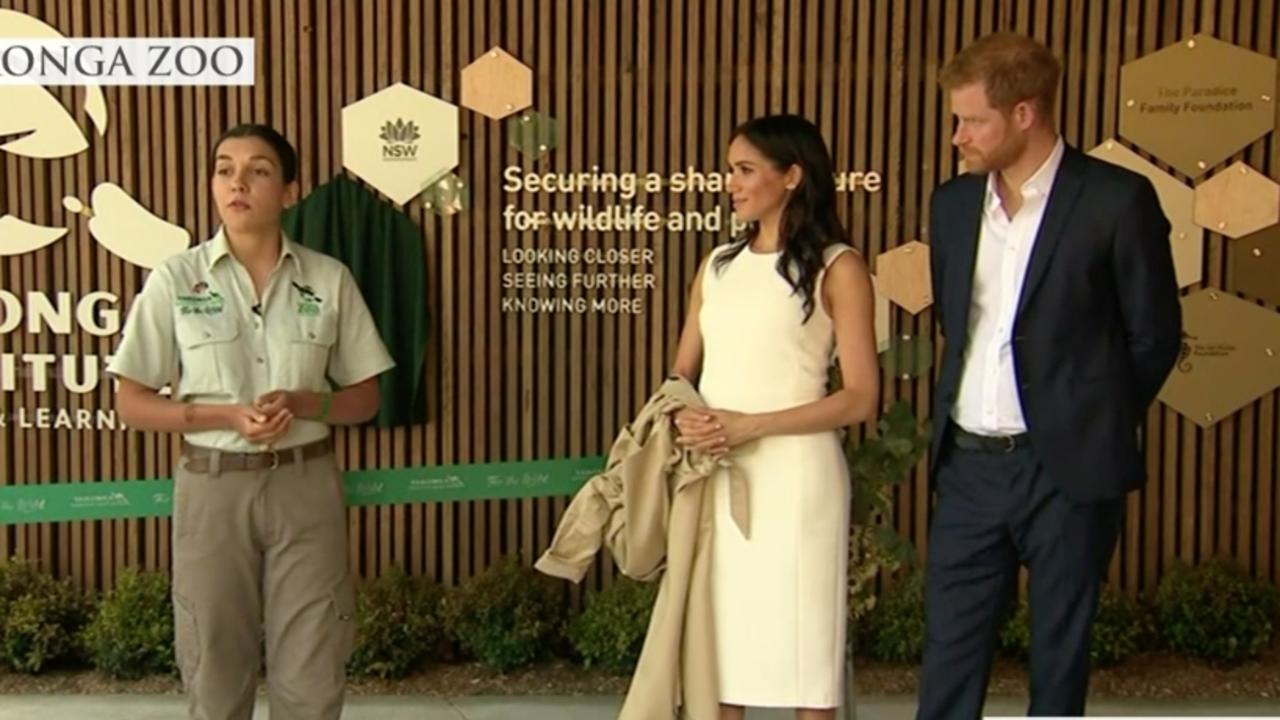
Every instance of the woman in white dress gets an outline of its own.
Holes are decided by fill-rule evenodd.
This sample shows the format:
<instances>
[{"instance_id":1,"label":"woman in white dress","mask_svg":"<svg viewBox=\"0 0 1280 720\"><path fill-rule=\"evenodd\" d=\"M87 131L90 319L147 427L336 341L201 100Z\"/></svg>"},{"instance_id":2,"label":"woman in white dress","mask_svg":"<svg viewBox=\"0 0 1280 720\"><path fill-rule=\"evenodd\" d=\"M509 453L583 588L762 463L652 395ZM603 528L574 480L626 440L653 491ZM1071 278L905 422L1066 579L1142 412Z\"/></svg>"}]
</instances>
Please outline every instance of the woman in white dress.
<instances>
[{"instance_id":1,"label":"woman in white dress","mask_svg":"<svg viewBox=\"0 0 1280 720\"><path fill-rule=\"evenodd\" d=\"M800 720L832 718L842 701L850 483L839 430L874 417L878 403L879 379L873 327L873 290L865 262L849 244L835 210L834 167L817 127L798 116L780 115L754 119L735 129L727 152L734 214L749 225L745 233L707 255L693 283L687 320L679 341L673 372L696 381L711 411L682 411L676 418L683 444L726 456L745 472L750 489L750 537L744 537L730 517L727 472L717 478L712 578L722 720L743 719L745 707L791 707ZM834 356L838 361L843 388L830 393L827 376Z\"/></svg>"}]
</instances>

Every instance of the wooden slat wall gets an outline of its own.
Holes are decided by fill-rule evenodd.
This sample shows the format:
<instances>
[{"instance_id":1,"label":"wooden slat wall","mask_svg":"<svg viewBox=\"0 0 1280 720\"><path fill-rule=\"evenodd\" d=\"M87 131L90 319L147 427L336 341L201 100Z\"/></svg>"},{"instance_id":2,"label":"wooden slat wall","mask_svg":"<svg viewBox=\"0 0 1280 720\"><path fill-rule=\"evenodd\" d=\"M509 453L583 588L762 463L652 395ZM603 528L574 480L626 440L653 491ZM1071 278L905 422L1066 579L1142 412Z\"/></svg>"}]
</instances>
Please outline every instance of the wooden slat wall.
<instances>
[{"instance_id":1,"label":"wooden slat wall","mask_svg":"<svg viewBox=\"0 0 1280 720\"><path fill-rule=\"evenodd\" d=\"M150 209L205 238L214 227L207 186L209 145L220 129L240 121L266 121L285 131L300 149L304 192L341 170L341 107L398 81L457 103L460 70L492 45L501 45L535 70L535 107L559 121L559 147L535 162L510 149L502 123L462 110L460 175L472 184L472 210L443 220L413 201L405 209L423 229L430 283L423 293L436 322L426 368L430 424L390 431L339 431L340 456L350 468L542 458L599 453L664 375L684 317L686 285L717 238L704 234L504 233L501 206L548 210L616 200L615 196L509 196L501 191L500 171L509 164L555 171L589 169L675 172L688 166L719 170L728 134L737 122L765 112L797 111L819 123L841 170L877 170L886 177L883 192L842 194L840 211L867 257L922 236L930 190L956 172L947 103L935 84L939 67L971 38L999 28L1029 33L1049 44L1065 63L1060 125L1068 141L1085 150L1116 133L1120 65L1199 31L1274 56L1280 43L1280 13L1274 0L616 0L408 0L170 3L153 0L17 0L3 4L41 18L70 35L256 36L260 75L254 88L107 88L111 129L75 159L36 162L5 154L0 203L28 221L72 227L70 237L38 253L0 260L0 283L10 291L112 288L131 298L143 281L138 271L96 247L81 219L61 209L64 194L84 198L99 181L117 181ZM1280 581L1277 521L1277 392L1205 432L1161 406L1152 410L1147 429L1149 485L1129 499L1127 527L1110 573L1131 594L1150 589L1172 560L1234 555L1257 576ZM535 555L547 544L564 498L353 509L350 513L350 560L364 578L398 563L451 584L471 576L505 553ZM657 250L659 284L643 317L502 314L498 252L518 244L554 247L591 244ZM21 431L11 427L0 432L0 471L8 484L166 476L175 454L175 440L134 432ZM104 588L128 564L161 569L170 561L167 519L10 526L0 530L0 554L30 556L87 587ZM0 352L110 353L111 341L83 335L35 338L18 332L0 338ZM922 466L897 498L896 523L922 548L930 509ZM106 384L91 396L23 390L0 396L0 410L51 404L94 409L111 404ZM1229 241L1209 233L1203 270L1206 283L1229 289ZM931 400L931 381L885 378L885 403L907 398L923 417ZM1273 134L1236 156L1273 177L1280 173L1280 138ZM723 197L676 195L640 198L657 210L713 208ZM932 312L913 317L895 309L896 333L932 333ZM81 92L56 90L86 129ZM602 565L590 584L610 580Z\"/></svg>"}]
</instances>

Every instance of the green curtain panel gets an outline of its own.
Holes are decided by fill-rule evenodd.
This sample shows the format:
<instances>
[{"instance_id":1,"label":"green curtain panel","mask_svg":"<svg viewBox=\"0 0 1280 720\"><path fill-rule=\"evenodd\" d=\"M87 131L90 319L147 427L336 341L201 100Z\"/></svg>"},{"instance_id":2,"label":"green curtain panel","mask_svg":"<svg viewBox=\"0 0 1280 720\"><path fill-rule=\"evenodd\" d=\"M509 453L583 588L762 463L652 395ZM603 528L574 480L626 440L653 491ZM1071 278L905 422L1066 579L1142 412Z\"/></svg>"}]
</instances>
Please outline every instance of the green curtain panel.
<instances>
[{"instance_id":1,"label":"green curtain panel","mask_svg":"<svg viewBox=\"0 0 1280 720\"><path fill-rule=\"evenodd\" d=\"M307 247L339 259L350 268L396 366L380 378L381 405L376 424L385 427L426 422L425 392L423 388L425 353L431 324L426 295L426 258L420 230L410 218L355 181L341 174L316 188L285 214L283 228L290 238Z\"/></svg>"}]
</instances>

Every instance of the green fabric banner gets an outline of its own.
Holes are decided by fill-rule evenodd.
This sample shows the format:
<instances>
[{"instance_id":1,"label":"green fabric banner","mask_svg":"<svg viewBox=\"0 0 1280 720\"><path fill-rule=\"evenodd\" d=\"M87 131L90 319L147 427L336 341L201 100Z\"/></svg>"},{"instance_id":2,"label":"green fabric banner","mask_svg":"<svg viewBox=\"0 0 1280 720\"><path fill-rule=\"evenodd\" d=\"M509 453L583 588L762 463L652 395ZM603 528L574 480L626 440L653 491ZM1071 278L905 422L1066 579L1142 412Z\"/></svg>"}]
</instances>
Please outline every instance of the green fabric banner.
<instances>
[{"instance_id":1,"label":"green fabric banner","mask_svg":"<svg viewBox=\"0 0 1280 720\"><path fill-rule=\"evenodd\" d=\"M430 322L427 301L426 260L422 231L409 216L341 172L315 189L283 215L282 228L296 242L341 260L351 272L396 366L379 377L381 396L377 423L381 428L426 422L426 393L422 387Z\"/></svg>"},{"instance_id":2,"label":"green fabric banner","mask_svg":"<svg viewBox=\"0 0 1280 720\"><path fill-rule=\"evenodd\" d=\"M345 474L347 505L354 506L539 497L572 495L591 477L603 469L605 457L589 457L535 461L350 471ZM0 525L167 516L172 512L173 480L160 479L0 486Z\"/></svg>"}]
</instances>

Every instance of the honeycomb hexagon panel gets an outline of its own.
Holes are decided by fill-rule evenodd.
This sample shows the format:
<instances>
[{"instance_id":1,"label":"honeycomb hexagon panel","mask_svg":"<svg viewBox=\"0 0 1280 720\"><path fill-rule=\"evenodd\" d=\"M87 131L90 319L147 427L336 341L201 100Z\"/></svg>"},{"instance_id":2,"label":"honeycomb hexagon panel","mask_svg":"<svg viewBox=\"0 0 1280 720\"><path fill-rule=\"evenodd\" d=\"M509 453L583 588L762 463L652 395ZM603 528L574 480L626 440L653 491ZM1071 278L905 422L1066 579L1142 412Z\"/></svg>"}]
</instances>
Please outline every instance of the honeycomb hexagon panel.
<instances>
[{"instance_id":1,"label":"honeycomb hexagon panel","mask_svg":"<svg viewBox=\"0 0 1280 720\"><path fill-rule=\"evenodd\" d=\"M876 259L876 274L879 291L896 304L913 314L918 314L933 303L929 258L930 254L929 246L918 241L912 241L879 255Z\"/></svg>"},{"instance_id":2,"label":"honeycomb hexagon panel","mask_svg":"<svg viewBox=\"0 0 1280 720\"><path fill-rule=\"evenodd\" d=\"M1253 298L1262 300L1273 306L1280 306L1280 223L1232 242L1229 250L1231 259L1230 270L1231 288Z\"/></svg>"},{"instance_id":3,"label":"honeycomb hexagon panel","mask_svg":"<svg viewBox=\"0 0 1280 720\"><path fill-rule=\"evenodd\" d=\"M403 84L397 83L345 107L342 112L343 165L396 203L403 205L454 169L459 161L458 107L450 103Z\"/></svg>"},{"instance_id":4,"label":"honeycomb hexagon panel","mask_svg":"<svg viewBox=\"0 0 1280 720\"><path fill-rule=\"evenodd\" d=\"M532 105L533 87L533 77L531 69L501 48L495 46L461 71L461 105L495 120L499 120Z\"/></svg>"},{"instance_id":5,"label":"honeycomb hexagon panel","mask_svg":"<svg viewBox=\"0 0 1280 720\"><path fill-rule=\"evenodd\" d=\"M1266 176L1241 162L1237 162L1196 187L1194 216L1196 223L1205 228L1235 238L1243 237L1280 222L1280 186Z\"/></svg>"},{"instance_id":6,"label":"honeycomb hexagon panel","mask_svg":"<svg viewBox=\"0 0 1280 720\"><path fill-rule=\"evenodd\" d=\"M1121 69L1119 134L1191 178L1197 177L1275 128L1277 60L1206 35L1196 35L1125 64Z\"/></svg>"},{"instance_id":7,"label":"honeycomb hexagon panel","mask_svg":"<svg viewBox=\"0 0 1280 720\"><path fill-rule=\"evenodd\" d=\"M1145 176L1152 182L1158 196L1162 210L1171 223L1170 242L1179 288L1202 282L1204 231L1194 223L1194 191L1184 183L1114 139L1108 139L1091 150L1089 155L1123 167Z\"/></svg>"},{"instance_id":8,"label":"honeycomb hexagon panel","mask_svg":"<svg viewBox=\"0 0 1280 720\"><path fill-rule=\"evenodd\" d=\"M1239 410L1280 386L1280 314L1219 290L1205 289L1182 298L1183 320L1183 335L1181 352L1174 369L1159 394L1160 400L1201 427L1208 427Z\"/></svg>"}]
</instances>

